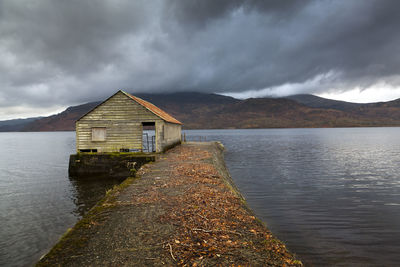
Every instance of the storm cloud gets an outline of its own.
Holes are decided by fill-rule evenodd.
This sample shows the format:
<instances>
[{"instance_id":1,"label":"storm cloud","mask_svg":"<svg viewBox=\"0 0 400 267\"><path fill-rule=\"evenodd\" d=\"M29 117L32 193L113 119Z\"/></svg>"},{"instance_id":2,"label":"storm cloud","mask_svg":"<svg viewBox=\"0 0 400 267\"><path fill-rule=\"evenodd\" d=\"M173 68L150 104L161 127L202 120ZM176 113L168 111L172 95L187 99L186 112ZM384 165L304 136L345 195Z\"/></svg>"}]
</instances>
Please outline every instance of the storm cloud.
<instances>
[{"instance_id":1,"label":"storm cloud","mask_svg":"<svg viewBox=\"0 0 400 267\"><path fill-rule=\"evenodd\" d=\"M396 89L400 84L400 36L398 32L400 25L400 2L395 0L353 0L265 1L247 0L239 1L135 0L115 0L93 1L85 0L57 1L49 0L27 1L0 0L0 111L0 115L25 107L31 109L49 109L101 99L120 89L132 92L159 92L190 91L226 93L240 97L310 93L339 92L358 88L362 90L378 84Z\"/></svg>"}]
</instances>

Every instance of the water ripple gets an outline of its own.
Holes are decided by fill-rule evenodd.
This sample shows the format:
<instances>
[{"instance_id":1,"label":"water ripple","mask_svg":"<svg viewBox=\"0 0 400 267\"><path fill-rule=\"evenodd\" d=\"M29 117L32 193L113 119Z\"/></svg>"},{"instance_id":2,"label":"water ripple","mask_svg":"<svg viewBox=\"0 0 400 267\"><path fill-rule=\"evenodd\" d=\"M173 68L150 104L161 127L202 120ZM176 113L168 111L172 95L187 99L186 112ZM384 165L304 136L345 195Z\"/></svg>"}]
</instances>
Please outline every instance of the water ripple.
<instances>
[{"instance_id":1,"label":"water ripple","mask_svg":"<svg viewBox=\"0 0 400 267\"><path fill-rule=\"evenodd\" d=\"M400 159L400 128L353 128L349 129L295 129L190 131L194 135L206 135L208 140L221 140L227 149L226 156L227 164L235 182L256 214L306 263L311 266L397 266L400 259L400 179L399 165Z\"/></svg>"}]
</instances>

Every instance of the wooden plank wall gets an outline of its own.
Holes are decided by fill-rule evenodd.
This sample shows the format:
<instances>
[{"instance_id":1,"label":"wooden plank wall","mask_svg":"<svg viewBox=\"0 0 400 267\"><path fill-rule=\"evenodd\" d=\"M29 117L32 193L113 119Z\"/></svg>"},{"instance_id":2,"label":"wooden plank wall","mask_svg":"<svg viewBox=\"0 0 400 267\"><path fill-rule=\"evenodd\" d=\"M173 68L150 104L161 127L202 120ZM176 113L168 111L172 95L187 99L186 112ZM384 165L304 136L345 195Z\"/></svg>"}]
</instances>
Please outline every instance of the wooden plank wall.
<instances>
[{"instance_id":1,"label":"wooden plank wall","mask_svg":"<svg viewBox=\"0 0 400 267\"><path fill-rule=\"evenodd\" d=\"M119 152L121 148L130 149L142 149L142 122L150 122L161 123L165 122L142 106L131 99L121 92L118 93L80 119L76 124L77 150L84 149L97 149L98 152ZM92 142L92 127L106 127L106 141L102 141Z\"/></svg>"}]
</instances>

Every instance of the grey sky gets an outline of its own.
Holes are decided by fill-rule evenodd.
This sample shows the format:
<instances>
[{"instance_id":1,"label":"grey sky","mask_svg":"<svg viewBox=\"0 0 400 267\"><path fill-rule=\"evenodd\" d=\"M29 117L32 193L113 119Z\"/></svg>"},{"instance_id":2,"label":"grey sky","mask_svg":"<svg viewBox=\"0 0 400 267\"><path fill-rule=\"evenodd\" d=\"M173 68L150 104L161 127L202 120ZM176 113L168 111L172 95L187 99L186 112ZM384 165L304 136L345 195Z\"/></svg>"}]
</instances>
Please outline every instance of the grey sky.
<instances>
[{"instance_id":1,"label":"grey sky","mask_svg":"<svg viewBox=\"0 0 400 267\"><path fill-rule=\"evenodd\" d=\"M132 92L157 92L190 91L225 93L240 97L308 93L320 94L379 88L399 93L400 77L399 73L400 61L400 0L334 0L285 1L169 0L106 0L102 1L82 0L0 0L0 119L22 116L26 114L53 112L66 106L105 98L120 88Z\"/></svg>"}]
</instances>

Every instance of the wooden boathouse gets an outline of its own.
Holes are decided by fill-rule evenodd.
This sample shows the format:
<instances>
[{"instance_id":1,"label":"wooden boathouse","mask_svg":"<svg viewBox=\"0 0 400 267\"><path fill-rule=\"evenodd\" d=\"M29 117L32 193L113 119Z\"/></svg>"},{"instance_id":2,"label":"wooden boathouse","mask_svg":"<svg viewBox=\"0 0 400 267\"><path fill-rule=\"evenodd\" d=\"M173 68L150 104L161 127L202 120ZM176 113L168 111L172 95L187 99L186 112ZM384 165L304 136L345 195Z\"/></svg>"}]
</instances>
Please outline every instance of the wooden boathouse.
<instances>
[{"instance_id":1,"label":"wooden boathouse","mask_svg":"<svg viewBox=\"0 0 400 267\"><path fill-rule=\"evenodd\" d=\"M181 142L181 131L182 123L164 111L149 102L120 90L76 121L76 144L77 152L161 152ZM151 126L155 132L155 138L152 139L153 145L151 151L148 146L146 151L143 145L143 129Z\"/></svg>"}]
</instances>

